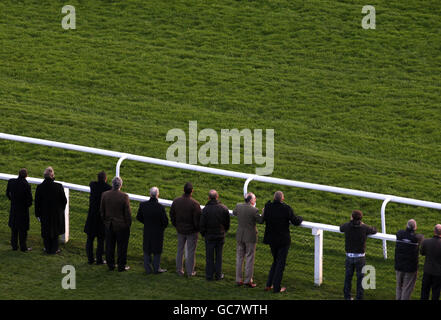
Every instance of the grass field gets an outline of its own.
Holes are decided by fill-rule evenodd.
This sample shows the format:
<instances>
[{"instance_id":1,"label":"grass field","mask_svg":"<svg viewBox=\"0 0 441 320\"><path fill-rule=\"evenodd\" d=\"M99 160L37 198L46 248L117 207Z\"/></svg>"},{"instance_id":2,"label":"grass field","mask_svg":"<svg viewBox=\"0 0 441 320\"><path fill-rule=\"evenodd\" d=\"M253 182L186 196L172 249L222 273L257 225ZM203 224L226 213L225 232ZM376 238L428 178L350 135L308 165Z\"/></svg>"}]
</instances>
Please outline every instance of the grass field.
<instances>
[{"instance_id":1,"label":"grass field","mask_svg":"<svg viewBox=\"0 0 441 320\"><path fill-rule=\"evenodd\" d=\"M142 155L164 159L170 143L164 138L171 128L187 130L189 121L197 119L199 129L275 129L275 166L272 176L440 202L441 88L441 4L437 1L375 1L377 29L364 31L361 26L363 1L199 1L193 0L173 1L70 1L76 8L76 30L64 30L61 26L63 3L59 1L3 0L0 4L0 132L22 135ZM124 274L110 273L104 268L86 264L84 226L88 201L87 195L71 192L72 238L60 256L44 257L37 223L33 217L29 243L35 250L26 255L9 250L8 203L4 193L6 182L0 188L0 299L341 299L344 274L344 243L342 235L325 233L323 286L313 287L313 239L309 229L293 228L293 244L283 282L288 288L287 294L275 296L262 291L271 260L268 246L258 243L255 277L259 287L251 290L234 288L235 223L228 234L224 256L225 282L207 283L204 279L204 243L198 245L197 268L199 276L191 280L179 278L172 272L157 276L143 275L141 224L134 222L128 260L133 270ZM117 159L0 140L0 172L15 173L22 167L28 168L30 176L41 177L45 166L52 165L58 180L87 185L102 168L112 175ZM122 165L123 191L145 195L149 186L158 185L162 198L171 199L181 194L183 184L189 179L195 186L195 198L204 204L208 189L217 188L223 202L230 208L240 201L243 181L126 161ZM351 211L356 208L365 212L364 222L380 227L380 202L307 190L280 187L285 193L286 200L304 220L338 225L348 220ZM383 260L380 240L368 240L367 263L376 267L376 290L366 290L366 299L395 299L393 259ZM434 224L439 223L439 211L391 204L387 207L387 231L394 234L411 216L417 220L420 232L430 238ZM173 272L176 241L175 231L171 226L166 232L163 266ZM61 266L73 264L77 271L77 290L61 289ZM252 182L248 188L256 193L260 208L279 186ZM256 165L212 165L212 167L254 173ZM420 297L421 271L413 297ZM389 258L394 256L394 244L389 243ZM138 203L132 203L132 212L136 214Z\"/></svg>"}]
</instances>

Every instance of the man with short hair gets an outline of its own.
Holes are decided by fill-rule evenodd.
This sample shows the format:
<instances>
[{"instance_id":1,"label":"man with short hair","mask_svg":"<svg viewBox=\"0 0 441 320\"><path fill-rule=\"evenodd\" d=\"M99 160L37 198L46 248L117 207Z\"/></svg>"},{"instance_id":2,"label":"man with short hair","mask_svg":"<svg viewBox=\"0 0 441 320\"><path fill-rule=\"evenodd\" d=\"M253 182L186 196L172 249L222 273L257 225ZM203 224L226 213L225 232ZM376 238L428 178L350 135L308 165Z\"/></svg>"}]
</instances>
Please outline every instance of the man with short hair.
<instances>
[{"instance_id":1,"label":"man with short hair","mask_svg":"<svg viewBox=\"0 0 441 320\"><path fill-rule=\"evenodd\" d=\"M238 203L233 211L233 215L237 217L237 221L238 225L236 235L236 284L239 286L244 285L253 289L256 285L253 280L254 263L258 231L255 223L263 223L263 218L259 213L259 211L256 207L256 196L250 192L246 195L244 203ZM243 267L245 275L243 279ZM245 261L245 267L244 264L244 259Z\"/></svg>"},{"instance_id":2,"label":"man with short hair","mask_svg":"<svg viewBox=\"0 0 441 320\"><path fill-rule=\"evenodd\" d=\"M150 190L150 199L147 201L141 202L137 216L137 220L144 224L143 244L144 260L144 267L147 274L153 273L158 274L166 272L168 270L160 268L160 260L163 248L164 231L168 224L168 220L164 206L158 202L159 194L159 189L153 186Z\"/></svg>"},{"instance_id":3,"label":"man with short hair","mask_svg":"<svg viewBox=\"0 0 441 320\"><path fill-rule=\"evenodd\" d=\"M396 235L395 261L396 279L396 300L409 300L414 289L417 277L419 254L420 245L423 239L423 235L414 233L417 228L416 222L413 218L407 222L407 226L405 230L399 230Z\"/></svg>"},{"instance_id":4,"label":"man with short hair","mask_svg":"<svg viewBox=\"0 0 441 320\"><path fill-rule=\"evenodd\" d=\"M47 254L55 254L61 252L59 249L59 235L64 234L65 232L65 208L67 203L67 199L62 184L55 182L54 171L52 167L47 167L44 172L44 181L37 186L35 196L35 214L41 223L41 234L44 241L45 250Z\"/></svg>"},{"instance_id":5,"label":"man with short hair","mask_svg":"<svg viewBox=\"0 0 441 320\"><path fill-rule=\"evenodd\" d=\"M177 247L176 264L176 271L178 275L183 276L184 274L184 256L185 246L187 249L187 253L185 259L185 268L188 278L196 275L195 267L196 261L196 250L198 239L199 225L201 213L200 203L192 197L193 191L193 185L188 181L184 186L184 194L174 200L170 209L170 218L173 226L176 228L178 241Z\"/></svg>"},{"instance_id":6,"label":"man with short hair","mask_svg":"<svg viewBox=\"0 0 441 320\"><path fill-rule=\"evenodd\" d=\"M437 224L434 229L434 235L432 238L424 240L422 243L420 251L422 255L426 257L425 260L423 277L422 281L421 296L421 300L428 300L430 295L430 291L432 290L432 300L439 300L441 288L441 224Z\"/></svg>"},{"instance_id":7,"label":"man with short hair","mask_svg":"<svg viewBox=\"0 0 441 320\"><path fill-rule=\"evenodd\" d=\"M27 233L29 229L30 222L29 221L29 208L32 204L33 200L31 188L26 179L27 175L27 170L24 168L19 171L18 177L9 180L7 185L6 194L7 198L11 201L9 220L8 225L11 230L11 246L14 251L18 250L18 242L20 245L20 250L23 252L33 250L27 247Z\"/></svg>"},{"instance_id":8,"label":"man with short hair","mask_svg":"<svg viewBox=\"0 0 441 320\"><path fill-rule=\"evenodd\" d=\"M346 258L345 267L344 296L345 300L351 300L351 294L352 280L355 269L357 277L357 289L356 300L363 300L364 290L362 286L362 282L364 275L362 270L366 262L365 258L366 242L368 235L377 233L376 228L367 225L362 222L363 213L359 210L353 210L351 217L351 221L340 226L340 232L345 233L345 244Z\"/></svg>"},{"instance_id":9,"label":"man with short hair","mask_svg":"<svg viewBox=\"0 0 441 320\"><path fill-rule=\"evenodd\" d=\"M89 265L94 263L93 247L94 239L97 238L96 260L96 264L99 265L106 263L103 259L105 234L105 227L101 217L100 207L101 203L101 197L104 192L108 191L112 188L107 182L107 177L106 172L102 171L97 174L97 181L93 181L89 183L90 188L89 205L88 215L85 224L84 231L87 235L86 250Z\"/></svg>"},{"instance_id":10,"label":"man with short hair","mask_svg":"<svg viewBox=\"0 0 441 320\"><path fill-rule=\"evenodd\" d=\"M209 200L202 211L200 222L200 232L205 239L206 251L206 280L210 281L214 279L217 280L221 280L225 277L222 271L222 253L225 240L225 234L228 230L230 226L230 217L228 208L219 201L219 196L216 190L209 190Z\"/></svg>"},{"instance_id":11,"label":"man with short hair","mask_svg":"<svg viewBox=\"0 0 441 320\"><path fill-rule=\"evenodd\" d=\"M114 177L112 181L112 189L103 193L101 199L101 216L106 229L106 255L107 265L110 271L113 271L115 267L115 245L117 248L117 252L118 256L117 261L118 267L118 271L121 272L131 269L126 265L127 261L127 252L130 233L131 221L132 223L130 204L128 195L125 193L120 191L123 182L120 177Z\"/></svg>"},{"instance_id":12,"label":"man with short hair","mask_svg":"<svg viewBox=\"0 0 441 320\"><path fill-rule=\"evenodd\" d=\"M266 225L263 243L270 245L273 261L268 277L265 289L265 291L269 291L272 289L274 293L285 292L287 287L281 287L281 284L286 263L288 253L291 243L290 228L290 223L298 227L302 223L303 219L301 216L296 216L291 207L284 202L284 194L280 191L275 192L273 202L269 201L266 204L263 211L264 221Z\"/></svg>"}]
</instances>

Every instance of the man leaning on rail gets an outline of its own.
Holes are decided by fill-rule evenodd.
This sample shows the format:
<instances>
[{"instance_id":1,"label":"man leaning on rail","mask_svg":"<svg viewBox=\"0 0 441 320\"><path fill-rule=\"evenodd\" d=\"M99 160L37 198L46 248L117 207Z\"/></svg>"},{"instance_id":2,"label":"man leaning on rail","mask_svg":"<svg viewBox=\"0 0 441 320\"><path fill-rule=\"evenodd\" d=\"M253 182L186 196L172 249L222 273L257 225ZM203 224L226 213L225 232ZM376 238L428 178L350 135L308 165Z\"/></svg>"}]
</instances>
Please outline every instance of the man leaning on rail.
<instances>
[{"instance_id":1,"label":"man leaning on rail","mask_svg":"<svg viewBox=\"0 0 441 320\"><path fill-rule=\"evenodd\" d=\"M351 217L351 221L340 226L340 231L345 233L345 244L346 258L345 267L344 296L345 300L352 300L351 295L352 280L355 269L357 278L357 287L356 300L363 300L364 290L362 286L362 282L364 275L362 270L365 265L365 253L367 236L373 234L377 233L376 228L367 225L362 222L363 213L359 210L353 210Z\"/></svg>"}]
</instances>

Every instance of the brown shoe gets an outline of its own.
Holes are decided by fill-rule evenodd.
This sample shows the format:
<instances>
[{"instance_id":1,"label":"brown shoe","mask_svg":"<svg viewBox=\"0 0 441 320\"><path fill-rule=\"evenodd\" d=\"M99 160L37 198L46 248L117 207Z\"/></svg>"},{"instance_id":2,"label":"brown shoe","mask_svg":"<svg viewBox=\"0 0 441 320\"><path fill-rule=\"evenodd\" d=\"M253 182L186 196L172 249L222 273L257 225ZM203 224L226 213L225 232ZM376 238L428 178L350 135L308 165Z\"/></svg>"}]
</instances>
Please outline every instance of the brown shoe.
<instances>
[{"instance_id":1,"label":"brown shoe","mask_svg":"<svg viewBox=\"0 0 441 320\"><path fill-rule=\"evenodd\" d=\"M265 291L271 291L273 288L273 286L269 287L265 287L264 290Z\"/></svg>"},{"instance_id":2,"label":"brown shoe","mask_svg":"<svg viewBox=\"0 0 441 320\"><path fill-rule=\"evenodd\" d=\"M249 283L248 283L243 284L247 287L252 288L254 288L258 285L252 282Z\"/></svg>"},{"instance_id":3,"label":"brown shoe","mask_svg":"<svg viewBox=\"0 0 441 320\"><path fill-rule=\"evenodd\" d=\"M242 286L244 284L243 281L238 281L240 282L236 282L237 287L238 286Z\"/></svg>"}]
</instances>

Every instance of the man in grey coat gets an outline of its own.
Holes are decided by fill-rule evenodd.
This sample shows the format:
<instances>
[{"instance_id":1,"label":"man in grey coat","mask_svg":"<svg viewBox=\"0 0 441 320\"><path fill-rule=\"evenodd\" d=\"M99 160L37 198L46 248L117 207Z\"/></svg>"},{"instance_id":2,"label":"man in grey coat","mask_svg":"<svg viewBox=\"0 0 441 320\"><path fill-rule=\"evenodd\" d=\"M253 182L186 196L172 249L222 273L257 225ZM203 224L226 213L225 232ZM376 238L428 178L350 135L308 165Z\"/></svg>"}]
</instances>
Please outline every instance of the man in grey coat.
<instances>
[{"instance_id":1,"label":"man in grey coat","mask_svg":"<svg viewBox=\"0 0 441 320\"><path fill-rule=\"evenodd\" d=\"M233 211L233 215L237 217L238 225L236 235L237 246L236 247L236 284L240 286L244 285L253 288L257 285L253 281L254 263L258 232L257 230L256 223L263 223L263 217L259 214L259 210L255 207L256 203L256 196L251 192L246 195L245 203L238 203ZM243 268L244 272L244 278L243 275ZM244 264L244 259L245 261L245 267Z\"/></svg>"}]
</instances>

